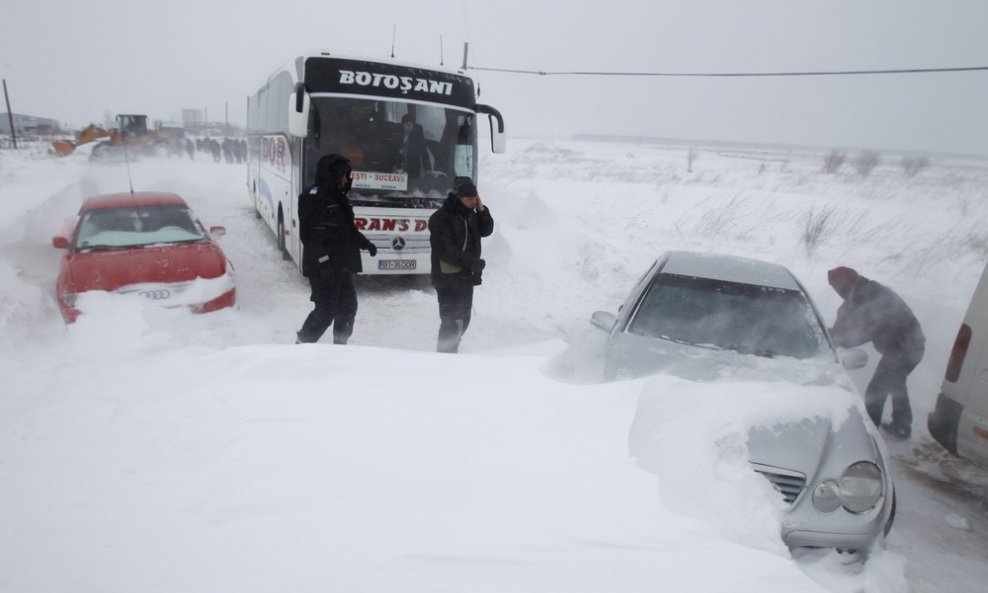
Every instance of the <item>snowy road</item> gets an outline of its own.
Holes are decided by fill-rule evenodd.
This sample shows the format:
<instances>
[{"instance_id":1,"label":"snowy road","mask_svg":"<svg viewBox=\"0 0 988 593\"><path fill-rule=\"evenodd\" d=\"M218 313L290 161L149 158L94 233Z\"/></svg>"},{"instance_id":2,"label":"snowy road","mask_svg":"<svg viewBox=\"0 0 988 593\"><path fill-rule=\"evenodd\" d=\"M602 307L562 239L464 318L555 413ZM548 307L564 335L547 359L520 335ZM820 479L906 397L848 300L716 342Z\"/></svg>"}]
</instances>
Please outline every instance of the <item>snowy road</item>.
<instances>
[{"instance_id":1,"label":"snowy road","mask_svg":"<svg viewBox=\"0 0 988 593\"><path fill-rule=\"evenodd\" d=\"M785 156L760 167L758 162L702 151L692 175L683 170L685 149L580 143L545 144L526 141L510 157L484 157L480 188L497 221L497 233L484 243L489 272L477 293L475 319L462 345L465 352L493 350L559 338L570 348L543 371L556 380L576 384L597 382L599 375L596 353L604 337L588 323L593 309L616 308L630 285L661 249L672 248L728 250L780 261L800 276L825 313L837 309L822 272L837 262L883 271L881 277L895 283L920 316L929 339L927 358L910 382L918 424L923 424L939 383L946 354L985 254L960 253L949 268L930 266L943 236L972 218L984 220L985 207L973 203L974 191L988 186L988 168L953 168L904 184L890 167L886 178L866 181L818 179L816 157ZM206 225L225 225L228 234L220 242L237 271L239 307L234 324L215 323L179 338L193 345L290 344L309 308L307 283L290 262L280 259L273 237L248 205L242 166L175 160L148 160L132 165L136 188L176 191L188 200ZM898 514L887 548L903 557L908 584L914 592L980 593L988 581L988 471L946 456L917 424L910 442L889 444L897 472ZM31 169L5 173L0 195L21 183L39 193L22 229L3 228L3 259L19 262L23 277L51 294L59 253L45 243L56 228L51 222L73 213L82 194L117 191L126 186L121 167L75 162L58 163L49 182L39 181ZM439 322L434 293L422 279L359 277L359 308L353 344L431 352ZM798 239L807 214L838 203L837 217L858 218L865 209L874 219L834 229L832 236L815 250L804 250ZM908 245L894 244L903 229L916 231L916 220L899 217L904 202L917 211L938 211ZM35 336L52 337L63 331L53 308L30 329ZM870 228L865 248L851 254L841 233ZM918 268L902 261L901 255L922 260ZM951 191L943 191L942 179L952 176ZM853 376L863 388L866 372ZM49 175L50 162L37 168Z\"/></svg>"}]
</instances>

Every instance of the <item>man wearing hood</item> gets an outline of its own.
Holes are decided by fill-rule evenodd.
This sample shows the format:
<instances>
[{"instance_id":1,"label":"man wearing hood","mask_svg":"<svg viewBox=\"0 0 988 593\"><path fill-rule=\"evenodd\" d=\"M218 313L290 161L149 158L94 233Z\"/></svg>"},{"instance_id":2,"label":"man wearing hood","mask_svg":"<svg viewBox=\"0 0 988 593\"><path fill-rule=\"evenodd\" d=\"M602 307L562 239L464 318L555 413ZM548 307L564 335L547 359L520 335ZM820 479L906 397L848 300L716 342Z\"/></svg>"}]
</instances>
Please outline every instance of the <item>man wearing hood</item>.
<instances>
[{"instance_id":1,"label":"man wearing hood","mask_svg":"<svg viewBox=\"0 0 988 593\"><path fill-rule=\"evenodd\" d=\"M311 298L314 306L297 335L297 343L317 342L332 323L334 344L346 344L352 333L357 306L357 300L352 274L362 272L360 249L366 249L373 258L377 252L376 246L356 228L353 209L346 195L352 186L351 167L347 158L332 153L323 157L317 162L315 185L299 197L299 214L300 236L303 245L302 272L310 280Z\"/></svg>"},{"instance_id":2,"label":"man wearing hood","mask_svg":"<svg viewBox=\"0 0 988 593\"><path fill-rule=\"evenodd\" d=\"M893 291L879 283L859 275L854 269L839 267L828 271L828 282L843 299L831 335L837 346L847 348L855 347L870 342L881 357L874 375L866 388L865 397L866 408L873 422L897 438L906 439L911 435L912 414L906 384L907 377L916 367L922 358L925 350L925 338L918 321L906 303ZM885 402L890 394L892 399L892 421L882 426L881 421Z\"/></svg>"},{"instance_id":3,"label":"man wearing hood","mask_svg":"<svg viewBox=\"0 0 988 593\"><path fill-rule=\"evenodd\" d=\"M485 262L481 257L481 238L492 235L494 224L490 211L483 203L471 178L467 177L456 177L453 181L453 187L442 206L430 218L429 223L431 251L431 279L437 293L440 317L440 324L437 347L437 352L456 353L462 337L470 323L474 286L480 285Z\"/></svg>"}]
</instances>

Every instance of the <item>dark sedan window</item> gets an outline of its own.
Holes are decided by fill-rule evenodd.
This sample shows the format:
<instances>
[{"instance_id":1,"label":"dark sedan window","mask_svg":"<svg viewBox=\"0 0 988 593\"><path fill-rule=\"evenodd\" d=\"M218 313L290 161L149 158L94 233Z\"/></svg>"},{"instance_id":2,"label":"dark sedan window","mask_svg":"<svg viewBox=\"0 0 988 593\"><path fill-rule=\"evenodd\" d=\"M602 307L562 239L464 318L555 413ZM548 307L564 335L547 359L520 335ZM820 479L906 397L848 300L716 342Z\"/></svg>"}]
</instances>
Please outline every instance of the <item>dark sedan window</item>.
<instances>
[{"instance_id":1,"label":"dark sedan window","mask_svg":"<svg viewBox=\"0 0 988 593\"><path fill-rule=\"evenodd\" d=\"M188 209L175 206L160 206L156 207L99 209L86 212L81 219L76 244L76 249L98 249L136 247L167 243L178 243L199 241L205 239L205 234Z\"/></svg>"},{"instance_id":2,"label":"dark sedan window","mask_svg":"<svg viewBox=\"0 0 988 593\"><path fill-rule=\"evenodd\" d=\"M817 355L825 343L809 302L797 291L668 274L659 274L646 293L627 328L630 333L712 348L727 349L764 356L784 356L807 358Z\"/></svg>"}]
</instances>

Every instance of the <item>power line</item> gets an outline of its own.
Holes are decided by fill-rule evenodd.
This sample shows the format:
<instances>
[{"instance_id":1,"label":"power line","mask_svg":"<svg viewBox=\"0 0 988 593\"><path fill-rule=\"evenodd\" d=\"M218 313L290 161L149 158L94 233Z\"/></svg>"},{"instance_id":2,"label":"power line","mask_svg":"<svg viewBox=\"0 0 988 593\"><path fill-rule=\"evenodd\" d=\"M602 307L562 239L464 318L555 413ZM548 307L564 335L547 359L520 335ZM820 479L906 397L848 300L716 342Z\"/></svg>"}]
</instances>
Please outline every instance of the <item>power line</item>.
<instances>
[{"instance_id":1,"label":"power line","mask_svg":"<svg viewBox=\"0 0 988 593\"><path fill-rule=\"evenodd\" d=\"M866 70L806 71L776 72L626 72L604 71L547 71L466 66L470 70L545 76L626 76L649 77L704 77L719 78L767 77L826 76L857 75L875 75L960 72L988 71L988 66L937 68L886 69Z\"/></svg>"}]
</instances>

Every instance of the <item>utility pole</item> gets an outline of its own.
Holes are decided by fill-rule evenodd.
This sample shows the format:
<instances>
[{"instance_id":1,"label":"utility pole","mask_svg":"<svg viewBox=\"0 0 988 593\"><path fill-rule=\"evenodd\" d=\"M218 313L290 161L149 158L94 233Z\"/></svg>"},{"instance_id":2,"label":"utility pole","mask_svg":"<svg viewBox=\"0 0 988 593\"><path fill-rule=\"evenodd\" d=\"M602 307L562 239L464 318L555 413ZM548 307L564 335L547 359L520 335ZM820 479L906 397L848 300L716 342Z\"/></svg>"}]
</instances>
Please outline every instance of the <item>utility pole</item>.
<instances>
[{"instance_id":1,"label":"utility pole","mask_svg":"<svg viewBox=\"0 0 988 593\"><path fill-rule=\"evenodd\" d=\"M9 96L7 90L6 80L3 78L2 84L4 92L6 107L7 109L11 136L14 150L17 150L16 137L16 131L14 125L14 120L12 111L10 105Z\"/></svg>"}]
</instances>

